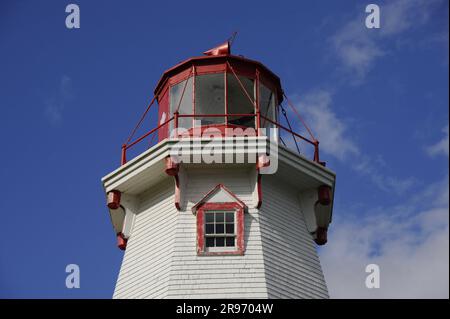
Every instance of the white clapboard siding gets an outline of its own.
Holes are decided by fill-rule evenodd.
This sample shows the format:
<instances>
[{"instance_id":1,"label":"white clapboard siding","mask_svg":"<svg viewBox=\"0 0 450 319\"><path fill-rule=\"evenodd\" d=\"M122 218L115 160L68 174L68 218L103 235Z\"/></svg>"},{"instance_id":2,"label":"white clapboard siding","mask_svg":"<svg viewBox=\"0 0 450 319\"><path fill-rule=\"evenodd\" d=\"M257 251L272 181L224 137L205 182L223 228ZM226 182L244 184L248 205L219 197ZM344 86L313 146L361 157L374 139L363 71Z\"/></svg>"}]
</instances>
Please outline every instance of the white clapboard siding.
<instances>
[{"instance_id":1,"label":"white clapboard siding","mask_svg":"<svg viewBox=\"0 0 450 319\"><path fill-rule=\"evenodd\" d=\"M187 203L186 210L180 212L177 225L173 257L169 282L169 298L267 298L267 289L266 284L259 225L259 215L257 210L252 208L255 204L252 196L253 186L248 169L229 168L225 169L206 169L188 169L188 174L185 197ZM244 230L245 256L196 256L196 216L192 214L191 208L219 183L224 185L249 207L244 217L245 225Z\"/></svg>"},{"instance_id":2,"label":"white clapboard siding","mask_svg":"<svg viewBox=\"0 0 450 319\"><path fill-rule=\"evenodd\" d=\"M133 225L113 298L320 298L327 298L328 294L314 242L306 228L297 192L273 176L267 175L263 176L263 205L260 210L256 209L255 184L252 168L235 167L219 168L189 168L184 171L186 183L182 189L182 211L176 211L174 204L174 180L170 176L157 185L139 195L138 212ZM196 256L196 217L190 209L220 182L247 205L248 209L244 216L244 236L245 254L241 256Z\"/></svg>"},{"instance_id":3,"label":"white clapboard siding","mask_svg":"<svg viewBox=\"0 0 450 319\"><path fill-rule=\"evenodd\" d=\"M267 286L269 298L328 298L328 293L314 242L308 232L300 208L298 194L273 176L265 175L263 179L263 203L260 209L260 224Z\"/></svg>"},{"instance_id":4,"label":"white clapboard siding","mask_svg":"<svg viewBox=\"0 0 450 319\"><path fill-rule=\"evenodd\" d=\"M174 180L168 177L165 181L145 193L141 200L139 213L136 217L127 246L119 276L114 294L114 298L163 298L167 296L170 265L173 252L176 227L177 213L174 204Z\"/></svg>"}]
</instances>

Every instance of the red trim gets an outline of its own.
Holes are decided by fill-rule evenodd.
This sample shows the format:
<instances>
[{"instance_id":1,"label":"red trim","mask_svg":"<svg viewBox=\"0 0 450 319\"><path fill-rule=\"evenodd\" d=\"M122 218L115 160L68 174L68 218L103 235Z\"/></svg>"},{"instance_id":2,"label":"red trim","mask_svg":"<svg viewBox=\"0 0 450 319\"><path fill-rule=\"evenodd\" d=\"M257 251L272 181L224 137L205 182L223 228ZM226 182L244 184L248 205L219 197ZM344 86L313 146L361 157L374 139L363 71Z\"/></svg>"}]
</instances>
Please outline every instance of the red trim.
<instances>
[{"instance_id":1,"label":"red trim","mask_svg":"<svg viewBox=\"0 0 450 319\"><path fill-rule=\"evenodd\" d=\"M257 169L257 175L258 173L257 180L257 194L258 198L257 207L255 208L259 209L261 207L262 203L262 197L263 199L262 190L262 181L261 183L262 176L259 172L259 169Z\"/></svg>"},{"instance_id":2,"label":"red trim","mask_svg":"<svg viewBox=\"0 0 450 319\"><path fill-rule=\"evenodd\" d=\"M192 212L195 214L197 210L199 210L202 206L208 204L204 202L213 194L222 189L230 195L240 207L244 208L246 207L245 203L240 200L237 196L222 184L218 184L211 190L199 201L192 207Z\"/></svg>"},{"instance_id":3,"label":"red trim","mask_svg":"<svg viewBox=\"0 0 450 319\"><path fill-rule=\"evenodd\" d=\"M204 250L204 244L205 246L204 239L204 212L202 211L199 215L198 213L196 217L197 219L197 253L198 255L203 254Z\"/></svg>"},{"instance_id":4,"label":"red trim","mask_svg":"<svg viewBox=\"0 0 450 319\"><path fill-rule=\"evenodd\" d=\"M193 64L192 69L193 67L193 72L192 79L193 77L192 84L192 102L193 112L195 115L195 105L196 103L195 98L196 80L196 68ZM194 127L195 118L192 118L192 127Z\"/></svg>"},{"instance_id":5,"label":"red trim","mask_svg":"<svg viewBox=\"0 0 450 319\"><path fill-rule=\"evenodd\" d=\"M174 161L170 156L169 156L165 158L165 173L170 176L175 176L178 174L179 170L179 164Z\"/></svg>"},{"instance_id":6,"label":"red trim","mask_svg":"<svg viewBox=\"0 0 450 319\"><path fill-rule=\"evenodd\" d=\"M330 205L331 201L331 187L330 187L326 185L320 185L318 189L318 202L323 205L326 206Z\"/></svg>"},{"instance_id":7,"label":"red trim","mask_svg":"<svg viewBox=\"0 0 450 319\"><path fill-rule=\"evenodd\" d=\"M260 70L256 69L256 78L254 83L255 89L255 97L256 115L256 123L257 135L260 136L260 123L261 125L260 116L260 95L259 91L260 79L259 71Z\"/></svg>"},{"instance_id":8,"label":"red trim","mask_svg":"<svg viewBox=\"0 0 450 319\"><path fill-rule=\"evenodd\" d=\"M172 160L173 159L169 156L165 158L165 173L170 176L173 176L175 181L175 196L174 203L177 210L181 210L180 202L181 194L180 196L179 177L178 175L179 171L179 164Z\"/></svg>"},{"instance_id":9,"label":"red trim","mask_svg":"<svg viewBox=\"0 0 450 319\"><path fill-rule=\"evenodd\" d=\"M226 64L226 70L224 73L224 85L225 103L225 114L227 114L226 118L225 119L225 123L228 125L228 89L228 67ZM194 113L195 115L195 112Z\"/></svg>"},{"instance_id":10,"label":"red trim","mask_svg":"<svg viewBox=\"0 0 450 319\"><path fill-rule=\"evenodd\" d=\"M229 124L213 124L209 125L206 125L198 127L194 127L180 133L177 137L202 137L215 136L219 135L224 137L229 136L256 136L256 132L254 129L239 125ZM242 129L242 133L241 135L237 129ZM232 130L230 135L228 129Z\"/></svg>"},{"instance_id":11,"label":"red trim","mask_svg":"<svg viewBox=\"0 0 450 319\"><path fill-rule=\"evenodd\" d=\"M124 237L123 233L119 232L118 234L117 232L117 245L119 249L124 250L125 250L127 245L128 239Z\"/></svg>"},{"instance_id":12,"label":"red trim","mask_svg":"<svg viewBox=\"0 0 450 319\"><path fill-rule=\"evenodd\" d=\"M327 228L319 227L316 230L316 238L314 239L316 243L316 244L321 245L325 245L327 242Z\"/></svg>"},{"instance_id":13,"label":"red trim","mask_svg":"<svg viewBox=\"0 0 450 319\"><path fill-rule=\"evenodd\" d=\"M256 167L259 170L261 168L270 166L270 158L265 154L260 154L258 157Z\"/></svg>"},{"instance_id":14,"label":"red trim","mask_svg":"<svg viewBox=\"0 0 450 319\"><path fill-rule=\"evenodd\" d=\"M107 205L109 209L113 209L114 210L119 208L120 207L121 193L121 192L117 190L113 190L113 191L108 192L107 197Z\"/></svg>"},{"instance_id":15,"label":"red trim","mask_svg":"<svg viewBox=\"0 0 450 319\"><path fill-rule=\"evenodd\" d=\"M157 96L167 84L167 79L171 80L174 79L178 80L178 76L191 66L196 65L199 69L199 74L219 72L221 67L223 72L225 68L224 64L228 62L233 62L238 69L242 70L241 75L254 75L254 70L258 67L263 74L266 81L272 83L276 88L277 94L280 98L280 103L282 99L282 91L279 77L271 71L260 62L233 55L220 55L218 56L208 56L194 57L186 60L165 71L158 83L154 91Z\"/></svg>"},{"instance_id":16,"label":"red trim","mask_svg":"<svg viewBox=\"0 0 450 319\"><path fill-rule=\"evenodd\" d=\"M204 52L202 53L208 56L212 55L216 56L221 55L227 55L231 53L229 40L224 43L222 43L222 44Z\"/></svg>"},{"instance_id":17,"label":"red trim","mask_svg":"<svg viewBox=\"0 0 450 319\"><path fill-rule=\"evenodd\" d=\"M244 207L238 202L228 202L226 203L204 203L198 208L197 217L197 254L202 256L221 255L244 255ZM209 252L205 250L204 233L204 215L205 211L209 211L212 210L234 210L236 215L236 249L231 251Z\"/></svg>"},{"instance_id":18,"label":"red trim","mask_svg":"<svg viewBox=\"0 0 450 319\"><path fill-rule=\"evenodd\" d=\"M179 179L178 174L174 176L175 180L175 206L178 211L180 211L181 210L180 201L181 196L180 195Z\"/></svg>"}]
</instances>

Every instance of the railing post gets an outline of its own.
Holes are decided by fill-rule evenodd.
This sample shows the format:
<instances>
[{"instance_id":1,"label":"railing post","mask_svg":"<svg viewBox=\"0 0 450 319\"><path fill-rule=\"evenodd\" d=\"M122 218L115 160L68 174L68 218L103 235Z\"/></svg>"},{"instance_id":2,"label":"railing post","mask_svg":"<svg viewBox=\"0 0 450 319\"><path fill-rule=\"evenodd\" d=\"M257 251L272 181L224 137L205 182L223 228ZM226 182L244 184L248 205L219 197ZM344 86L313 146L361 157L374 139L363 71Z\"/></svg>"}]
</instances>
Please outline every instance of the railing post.
<instances>
[{"instance_id":1,"label":"railing post","mask_svg":"<svg viewBox=\"0 0 450 319\"><path fill-rule=\"evenodd\" d=\"M178 136L178 132L176 131L178 131L179 119L179 114L177 110L175 113L174 111L174 128L175 136L173 137L177 137Z\"/></svg>"},{"instance_id":2,"label":"railing post","mask_svg":"<svg viewBox=\"0 0 450 319\"><path fill-rule=\"evenodd\" d=\"M127 145L125 144L122 145L121 158L121 165L122 165L126 164L127 160L126 157L126 153Z\"/></svg>"},{"instance_id":3,"label":"railing post","mask_svg":"<svg viewBox=\"0 0 450 319\"><path fill-rule=\"evenodd\" d=\"M257 136L260 136L260 127L261 123L260 118L260 99L259 94L260 78L260 74L258 69L256 69L256 79L255 83L256 87L255 92L255 96L256 116L256 120Z\"/></svg>"},{"instance_id":4,"label":"railing post","mask_svg":"<svg viewBox=\"0 0 450 319\"><path fill-rule=\"evenodd\" d=\"M260 122L261 124L260 117L260 112L258 108L258 111L256 113L256 122L257 136L258 136L262 135L260 133Z\"/></svg>"},{"instance_id":5,"label":"railing post","mask_svg":"<svg viewBox=\"0 0 450 319\"><path fill-rule=\"evenodd\" d=\"M316 140L314 142L314 160L316 163L320 163L319 152L319 142L320 141Z\"/></svg>"}]
</instances>

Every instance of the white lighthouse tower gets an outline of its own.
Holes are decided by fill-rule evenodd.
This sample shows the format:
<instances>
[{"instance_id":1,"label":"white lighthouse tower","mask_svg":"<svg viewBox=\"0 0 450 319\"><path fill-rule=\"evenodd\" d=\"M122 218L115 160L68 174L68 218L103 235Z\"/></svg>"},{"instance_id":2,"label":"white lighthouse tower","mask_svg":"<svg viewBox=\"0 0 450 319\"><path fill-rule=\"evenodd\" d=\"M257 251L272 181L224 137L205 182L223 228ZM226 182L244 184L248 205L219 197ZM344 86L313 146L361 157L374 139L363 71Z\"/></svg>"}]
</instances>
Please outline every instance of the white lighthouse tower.
<instances>
[{"instance_id":1,"label":"white lighthouse tower","mask_svg":"<svg viewBox=\"0 0 450 319\"><path fill-rule=\"evenodd\" d=\"M205 52L203 56L190 58L165 71L154 91L155 97L138 124L140 127L152 104L158 107L158 125L140 137L134 139L134 132L122 147L122 165L102 179L112 223L120 246L125 252L113 298L328 298L328 292L315 246L326 244L328 226L331 221L335 176L319 159L318 141L312 136L307 138L295 132L300 127L287 119L283 102L293 107L282 91L280 79L264 65L256 61L230 54L229 42ZM139 148L147 147L152 139L157 143L139 152Z\"/></svg>"}]
</instances>

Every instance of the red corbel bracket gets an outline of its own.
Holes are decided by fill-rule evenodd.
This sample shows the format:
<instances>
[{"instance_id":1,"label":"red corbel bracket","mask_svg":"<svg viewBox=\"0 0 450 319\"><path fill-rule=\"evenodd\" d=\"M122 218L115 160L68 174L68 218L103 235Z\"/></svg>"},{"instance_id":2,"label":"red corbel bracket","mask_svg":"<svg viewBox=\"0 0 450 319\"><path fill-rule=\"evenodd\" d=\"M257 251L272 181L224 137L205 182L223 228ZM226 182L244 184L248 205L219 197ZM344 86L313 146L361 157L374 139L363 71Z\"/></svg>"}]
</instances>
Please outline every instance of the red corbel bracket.
<instances>
[{"instance_id":1,"label":"red corbel bracket","mask_svg":"<svg viewBox=\"0 0 450 319\"><path fill-rule=\"evenodd\" d=\"M128 239L124 237L123 233L119 232L118 234L117 232L117 245L119 249L124 250L125 250L127 245Z\"/></svg>"},{"instance_id":2,"label":"red corbel bracket","mask_svg":"<svg viewBox=\"0 0 450 319\"><path fill-rule=\"evenodd\" d=\"M173 160L170 156L169 156L165 158L165 173L170 176L173 176L175 180L175 206L177 210L181 210L180 201L180 194L179 175L178 177L179 169L179 164Z\"/></svg>"}]
</instances>

